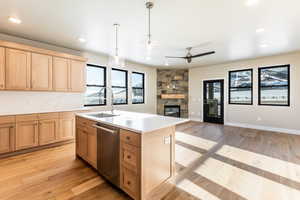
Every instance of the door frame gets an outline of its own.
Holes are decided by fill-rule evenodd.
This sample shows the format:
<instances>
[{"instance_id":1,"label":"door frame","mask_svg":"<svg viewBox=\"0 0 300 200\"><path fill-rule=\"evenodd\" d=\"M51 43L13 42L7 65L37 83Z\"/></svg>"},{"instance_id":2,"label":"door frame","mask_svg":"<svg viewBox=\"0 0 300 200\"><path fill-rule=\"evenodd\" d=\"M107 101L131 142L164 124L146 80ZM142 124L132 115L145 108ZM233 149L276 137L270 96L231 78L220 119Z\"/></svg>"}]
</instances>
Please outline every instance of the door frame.
<instances>
[{"instance_id":1,"label":"door frame","mask_svg":"<svg viewBox=\"0 0 300 200\"><path fill-rule=\"evenodd\" d=\"M211 79L209 80L203 80L203 96L202 100L203 106L203 122L213 123L224 124L225 119L224 118L224 110L225 105L224 98L225 92L224 79ZM221 91L221 115L222 119L220 120L214 120L212 119L209 121L208 122L205 114L205 105L204 101L206 96L206 91L205 84L208 83L212 83L217 81L220 82L223 89Z\"/></svg>"}]
</instances>

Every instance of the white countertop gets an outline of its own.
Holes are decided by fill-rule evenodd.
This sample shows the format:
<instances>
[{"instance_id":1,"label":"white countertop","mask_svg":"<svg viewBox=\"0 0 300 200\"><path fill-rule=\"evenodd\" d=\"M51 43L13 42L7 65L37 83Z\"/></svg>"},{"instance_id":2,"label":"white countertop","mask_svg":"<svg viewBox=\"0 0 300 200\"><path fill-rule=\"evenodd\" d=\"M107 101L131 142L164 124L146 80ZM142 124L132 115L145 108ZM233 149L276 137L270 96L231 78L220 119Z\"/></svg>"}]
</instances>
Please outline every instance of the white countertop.
<instances>
[{"instance_id":1,"label":"white countertop","mask_svg":"<svg viewBox=\"0 0 300 200\"><path fill-rule=\"evenodd\" d=\"M63 112L80 111L88 111L92 109L90 108L82 107L80 108L60 108L48 110L43 110L23 112L0 112L0 116L15 115L20 115L31 114L44 113L59 112Z\"/></svg>"},{"instance_id":2,"label":"white countertop","mask_svg":"<svg viewBox=\"0 0 300 200\"><path fill-rule=\"evenodd\" d=\"M75 115L85 118L105 124L110 125L124 129L139 133L144 133L154 131L159 129L177 125L189 121L188 119L177 118L169 117L158 115L153 114L141 113L122 111L114 111L114 113L112 114L118 115L113 117L98 118L91 116L89 116L90 114L103 113L111 114L110 110L105 112L82 113L78 113Z\"/></svg>"}]
</instances>

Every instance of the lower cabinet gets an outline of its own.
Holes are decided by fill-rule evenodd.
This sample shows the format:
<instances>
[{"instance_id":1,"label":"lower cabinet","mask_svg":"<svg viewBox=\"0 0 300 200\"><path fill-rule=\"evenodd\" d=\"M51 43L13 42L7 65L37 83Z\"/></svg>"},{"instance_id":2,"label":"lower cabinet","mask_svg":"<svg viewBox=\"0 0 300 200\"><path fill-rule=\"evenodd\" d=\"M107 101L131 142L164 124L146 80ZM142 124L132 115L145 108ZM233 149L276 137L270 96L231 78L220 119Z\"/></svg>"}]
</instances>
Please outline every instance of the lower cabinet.
<instances>
[{"instance_id":1,"label":"lower cabinet","mask_svg":"<svg viewBox=\"0 0 300 200\"><path fill-rule=\"evenodd\" d=\"M59 136L58 135L59 140L63 140L74 139L75 137L75 122L74 117L72 118L64 118L60 119L60 123Z\"/></svg>"},{"instance_id":2,"label":"lower cabinet","mask_svg":"<svg viewBox=\"0 0 300 200\"><path fill-rule=\"evenodd\" d=\"M54 143L57 141L59 128L59 120L57 119L51 119L49 120L43 120L39 121L39 145L43 145L47 144Z\"/></svg>"},{"instance_id":3,"label":"lower cabinet","mask_svg":"<svg viewBox=\"0 0 300 200\"><path fill-rule=\"evenodd\" d=\"M77 127L76 128L76 152L78 156L79 156L95 168L97 168L97 129L93 127L93 124L96 124L96 122L84 119L77 117L76 122Z\"/></svg>"},{"instance_id":4,"label":"lower cabinet","mask_svg":"<svg viewBox=\"0 0 300 200\"><path fill-rule=\"evenodd\" d=\"M82 159L87 160L87 145L88 139L87 135L88 136L86 132L85 131L78 128L76 130L76 151L77 153Z\"/></svg>"},{"instance_id":5,"label":"lower cabinet","mask_svg":"<svg viewBox=\"0 0 300 200\"><path fill-rule=\"evenodd\" d=\"M38 121L27 121L25 122L17 122L16 127L16 150L19 150L28 148L35 147L39 145L39 140L38 142L39 137L38 130Z\"/></svg>"},{"instance_id":6,"label":"lower cabinet","mask_svg":"<svg viewBox=\"0 0 300 200\"><path fill-rule=\"evenodd\" d=\"M13 124L0 124L0 154L4 153L8 153L14 151L15 143L15 125Z\"/></svg>"}]
</instances>

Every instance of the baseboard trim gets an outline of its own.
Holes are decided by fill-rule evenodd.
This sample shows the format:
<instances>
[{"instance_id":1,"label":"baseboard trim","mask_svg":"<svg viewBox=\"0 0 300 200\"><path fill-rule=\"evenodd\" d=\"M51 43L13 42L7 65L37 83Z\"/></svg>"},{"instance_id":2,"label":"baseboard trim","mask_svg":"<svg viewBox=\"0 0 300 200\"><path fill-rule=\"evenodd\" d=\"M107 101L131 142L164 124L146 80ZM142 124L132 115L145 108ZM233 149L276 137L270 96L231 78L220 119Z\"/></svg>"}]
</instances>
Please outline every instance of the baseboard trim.
<instances>
[{"instance_id":1,"label":"baseboard trim","mask_svg":"<svg viewBox=\"0 0 300 200\"><path fill-rule=\"evenodd\" d=\"M300 135L300 130L290 129L280 128L265 126L255 125L243 123L236 123L226 122L224 125L237 127L246 128L261 130L274 132L281 133L285 133L289 134Z\"/></svg>"},{"instance_id":2,"label":"baseboard trim","mask_svg":"<svg viewBox=\"0 0 300 200\"><path fill-rule=\"evenodd\" d=\"M76 142L75 141L75 139L69 139L71 140L67 140L58 142L52 144L42 145L44 146L39 146L27 149L21 150L16 151L2 154L0 154L0 159L1 159L5 158L19 155L29 153L36 151L37 151L50 148L56 147L67 144L72 143Z\"/></svg>"}]
</instances>

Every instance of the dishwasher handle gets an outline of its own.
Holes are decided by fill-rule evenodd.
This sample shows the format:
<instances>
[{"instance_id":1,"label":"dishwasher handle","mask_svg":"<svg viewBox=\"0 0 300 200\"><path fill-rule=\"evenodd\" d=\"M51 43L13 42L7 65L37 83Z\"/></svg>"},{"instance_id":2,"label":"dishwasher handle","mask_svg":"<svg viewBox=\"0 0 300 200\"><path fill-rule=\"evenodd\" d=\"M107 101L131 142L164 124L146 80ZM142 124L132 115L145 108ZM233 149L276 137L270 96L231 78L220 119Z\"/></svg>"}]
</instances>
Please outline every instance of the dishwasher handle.
<instances>
[{"instance_id":1,"label":"dishwasher handle","mask_svg":"<svg viewBox=\"0 0 300 200\"><path fill-rule=\"evenodd\" d=\"M116 132L117 131L113 130L107 128L101 127L97 125L94 125L92 126L98 129L100 129L107 132L112 133L112 134Z\"/></svg>"}]
</instances>

